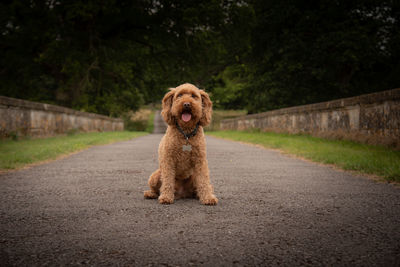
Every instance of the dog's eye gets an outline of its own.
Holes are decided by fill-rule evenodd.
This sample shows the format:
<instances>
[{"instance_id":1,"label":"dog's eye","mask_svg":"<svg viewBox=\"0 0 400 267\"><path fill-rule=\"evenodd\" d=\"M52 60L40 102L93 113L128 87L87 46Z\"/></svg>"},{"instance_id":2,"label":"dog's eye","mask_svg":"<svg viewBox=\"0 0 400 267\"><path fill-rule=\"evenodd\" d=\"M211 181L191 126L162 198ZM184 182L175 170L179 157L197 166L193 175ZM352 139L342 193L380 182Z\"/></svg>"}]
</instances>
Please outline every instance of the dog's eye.
<instances>
[{"instance_id":1,"label":"dog's eye","mask_svg":"<svg viewBox=\"0 0 400 267\"><path fill-rule=\"evenodd\" d=\"M192 94L192 98L196 99L198 97L194 94Z\"/></svg>"},{"instance_id":2,"label":"dog's eye","mask_svg":"<svg viewBox=\"0 0 400 267\"><path fill-rule=\"evenodd\" d=\"M181 92L180 94L177 95L177 98L183 97L182 96Z\"/></svg>"}]
</instances>

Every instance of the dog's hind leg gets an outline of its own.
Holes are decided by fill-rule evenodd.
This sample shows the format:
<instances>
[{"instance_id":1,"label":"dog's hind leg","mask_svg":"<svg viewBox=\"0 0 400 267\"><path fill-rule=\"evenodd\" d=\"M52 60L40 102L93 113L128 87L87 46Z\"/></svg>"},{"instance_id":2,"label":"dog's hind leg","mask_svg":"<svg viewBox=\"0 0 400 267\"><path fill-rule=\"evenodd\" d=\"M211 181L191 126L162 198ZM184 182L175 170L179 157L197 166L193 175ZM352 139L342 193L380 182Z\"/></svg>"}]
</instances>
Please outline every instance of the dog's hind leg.
<instances>
[{"instance_id":1,"label":"dog's hind leg","mask_svg":"<svg viewBox=\"0 0 400 267\"><path fill-rule=\"evenodd\" d=\"M156 171L152 173L148 181L148 183L150 188L151 189L144 192L144 197L149 199L153 199L158 198L161 184L161 173L160 169L157 169Z\"/></svg>"}]
</instances>

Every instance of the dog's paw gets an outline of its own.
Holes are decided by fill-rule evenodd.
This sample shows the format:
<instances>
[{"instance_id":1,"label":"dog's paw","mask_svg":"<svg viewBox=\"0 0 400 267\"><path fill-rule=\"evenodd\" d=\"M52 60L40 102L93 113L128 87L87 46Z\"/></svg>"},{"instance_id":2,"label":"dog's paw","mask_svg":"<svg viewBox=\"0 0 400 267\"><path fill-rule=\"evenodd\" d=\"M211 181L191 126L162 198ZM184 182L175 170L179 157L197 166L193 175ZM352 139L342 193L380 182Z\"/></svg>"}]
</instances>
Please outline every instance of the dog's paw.
<instances>
[{"instance_id":1,"label":"dog's paw","mask_svg":"<svg viewBox=\"0 0 400 267\"><path fill-rule=\"evenodd\" d=\"M147 199L156 199L158 196L158 194L150 190L148 190L144 192L144 197Z\"/></svg>"},{"instance_id":2,"label":"dog's paw","mask_svg":"<svg viewBox=\"0 0 400 267\"><path fill-rule=\"evenodd\" d=\"M160 204L171 204L174 202L174 198L173 194L172 197L168 196L161 194L163 195L160 195L158 199Z\"/></svg>"},{"instance_id":3,"label":"dog's paw","mask_svg":"<svg viewBox=\"0 0 400 267\"><path fill-rule=\"evenodd\" d=\"M201 203L205 205L217 205L218 201L218 199L213 195L205 199L201 200Z\"/></svg>"}]
</instances>

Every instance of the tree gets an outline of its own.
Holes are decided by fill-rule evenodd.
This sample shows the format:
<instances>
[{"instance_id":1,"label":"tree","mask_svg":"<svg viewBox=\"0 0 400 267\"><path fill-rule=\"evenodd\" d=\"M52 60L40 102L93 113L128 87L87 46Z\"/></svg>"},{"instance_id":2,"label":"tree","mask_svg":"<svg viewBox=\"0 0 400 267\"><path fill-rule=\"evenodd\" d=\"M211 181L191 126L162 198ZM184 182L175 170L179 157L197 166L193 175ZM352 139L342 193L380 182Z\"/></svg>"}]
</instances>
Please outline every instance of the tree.
<instances>
[{"instance_id":1,"label":"tree","mask_svg":"<svg viewBox=\"0 0 400 267\"><path fill-rule=\"evenodd\" d=\"M217 108L246 108L250 113L350 96L397 87L400 81L400 8L397 1L353 1L344 0L330 1L226 0L187 1L183 0L104 0L100 1L44 0L14 0L0 2L0 47L3 56L0 60L0 94L8 96L57 104L81 110L114 116L118 116L127 110L136 110L141 104L159 101L168 88L186 82L190 82L210 92Z\"/></svg>"},{"instance_id":2,"label":"tree","mask_svg":"<svg viewBox=\"0 0 400 267\"><path fill-rule=\"evenodd\" d=\"M398 85L400 77L398 70L399 58L398 45L399 19L398 7L391 1L271 1L253 1L257 24L254 28L252 40L253 47L252 54L249 64L252 68L251 79L245 91L248 102L247 107L250 112L255 112L328 100L388 89Z\"/></svg>"},{"instance_id":3,"label":"tree","mask_svg":"<svg viewBox=\"0 0 400 267\"><path fill-rule=\"evenodd\" d=\"M232 5L221 1L175 1L117 1L113 0L93 1L42 1L38 0L26 1L14 0L2 4L2 34L0 44L2 50L6 56L1 59L0 71L1 75L0 93L8 96L58 104L86 111L116 116L129 109L134 110L144 103L155 101L161 98L166 88L189 81L200 86L206 85L213 75L217 75L225 65L226 52L220 33L223 29L229 14L223 10Z\"/></svg>"}]
</instances>

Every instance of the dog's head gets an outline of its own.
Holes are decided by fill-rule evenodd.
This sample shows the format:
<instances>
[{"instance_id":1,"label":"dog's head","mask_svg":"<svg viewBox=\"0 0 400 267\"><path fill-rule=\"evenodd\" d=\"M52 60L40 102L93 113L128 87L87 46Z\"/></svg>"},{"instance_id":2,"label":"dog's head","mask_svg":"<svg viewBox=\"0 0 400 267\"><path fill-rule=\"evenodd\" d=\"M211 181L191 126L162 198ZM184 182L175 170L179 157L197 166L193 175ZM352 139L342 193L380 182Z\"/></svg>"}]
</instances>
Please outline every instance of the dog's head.
<instances>
[{"instance_id":1,"label":"dog's head","mask_svg":"<svg viewBox=\"0 0 400 267\"><path fill-rule=\"evenodd\" d=\"M161 113L164 119L169 125L173 125L177 122L184 127L194 127L198 123L202 126L206 126L211 122L212 108L212 103L208 95L205 91L199 89L195 86L189 83L185 83L175 88L171 88L169 92L164 97L162 101L162 111Z\"/></svg>"}]
</instances>

